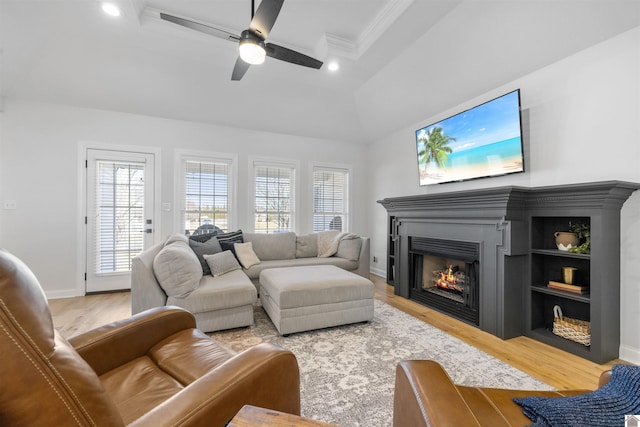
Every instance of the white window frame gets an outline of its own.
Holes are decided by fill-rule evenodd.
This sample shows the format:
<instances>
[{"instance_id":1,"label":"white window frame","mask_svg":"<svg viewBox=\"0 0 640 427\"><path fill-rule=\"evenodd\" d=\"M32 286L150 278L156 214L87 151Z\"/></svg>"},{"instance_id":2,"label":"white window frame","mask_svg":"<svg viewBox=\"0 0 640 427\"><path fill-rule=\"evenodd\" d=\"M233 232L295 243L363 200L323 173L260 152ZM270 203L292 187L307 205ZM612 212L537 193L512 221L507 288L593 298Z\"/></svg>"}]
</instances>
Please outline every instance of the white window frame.
<instances>
[{"instance_id":1,"label":"white window frame","mask_svg":"<svg viewBox=\"0 0 640 427\"><path fill-rule=\"evenodd\" d=\"M235 230L238 224L237 217L237 155L233 154L190 150L175 150L175 157L176 161L174 169L176 177L175 182L176 183L175 194L176 205L174 210L175 214L174 220L177 233L181 234L185 233L185 225L186 197L185 168L188 161L208 163L224 163L229 167L228 180L228 211L227 226L229 231Z\"/></svg>"},{"instance_id":2,"label":"white window frame","mask_svg":"<svg viewBox=\"0 0 640 427\"><path fill-rule=\"evenodd\" d=\"M346 174L344 193L344 218L342 226L342 231L350 231L351 196L351 191L350 191L352 175L352 166L347 164L324 163L318 162L309 162L309 168L310 208L309 210L311 214L311 230L314 231L315 202L314 185L314 175L317 170L336 172L341 172Z\"/></svg>"},{"instance_id":3,"label":"white window frame","mask_svg":"<svg viewBox=\"0 0 640 427\"><path fill-rule=\"evenodd\" d=\"M249 228L254 232L256 232L255 226L256 218L256 167L263 167L286 168L293 170L292 174L294 178L294 188L290 193L293 199L291 203L293 211L291 214L291 222L289 226L289 231L296 231L299 220L299 190L300 186L299 165L299 161L291 159L271 158L254 157L250 155L249 160L249 194L250 198L248 206L250 206L248 220Z\"/></svg>"}]
</instances>

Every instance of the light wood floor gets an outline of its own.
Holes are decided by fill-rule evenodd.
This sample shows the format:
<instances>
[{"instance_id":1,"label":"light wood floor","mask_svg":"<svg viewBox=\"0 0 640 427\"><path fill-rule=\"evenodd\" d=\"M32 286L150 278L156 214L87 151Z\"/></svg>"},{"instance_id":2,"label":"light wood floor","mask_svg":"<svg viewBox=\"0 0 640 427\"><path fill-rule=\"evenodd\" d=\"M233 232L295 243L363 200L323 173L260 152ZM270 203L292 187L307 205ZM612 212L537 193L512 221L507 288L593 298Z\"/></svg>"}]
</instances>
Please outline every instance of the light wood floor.
<instances>
[{"instance_id":1,"label":"light wood floor","mask_svg":"<svg viewBox=\"0 0 640 427\"><path fill-rule=\"evenodd\" d=\"M376 287L376 298L450 334L558 389L595 389L601 372L622 361L616 359L602 366L526 337L520 337L504 340L416 303L394 295L392 286L388 285L383 278L373 275L371 277ZM120 292L63 299L49 300L55 326L63 336L68 337L78 334L109 322L130 316L130 292Z\"/></svg>"}]
</instances>

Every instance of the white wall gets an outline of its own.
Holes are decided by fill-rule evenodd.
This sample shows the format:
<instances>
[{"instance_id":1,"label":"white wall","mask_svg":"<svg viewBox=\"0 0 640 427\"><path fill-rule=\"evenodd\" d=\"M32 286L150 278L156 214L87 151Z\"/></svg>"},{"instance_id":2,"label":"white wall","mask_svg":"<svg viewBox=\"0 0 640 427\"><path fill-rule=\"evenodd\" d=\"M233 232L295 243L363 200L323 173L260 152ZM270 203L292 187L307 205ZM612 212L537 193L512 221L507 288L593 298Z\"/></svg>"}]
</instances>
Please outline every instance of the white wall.
<instances>
[{"instance_id":1,"label":"white wall","mask_svg":"<svg viewBox=\"0 0 640 427\"><path fill-rule=\"evenodd\" d=\"M175 149L220 153L235 153L238 158L238 226L248 231L253 227L246 212L250 206L248 198L248 156L296 159L300 166L300 195L298 232L310 232L312 225L311 194L309 180L309 162L352 164L351 188L353 197L351 232L367 235L366 173L363 146L334 141L316 139L135 115L24 101L6 100L2 128L0 152L0 200L17 200L17 210L0 210L0 246L10 250L30 266L43 285L48 297L62 297L76 295L82 289L84 266L82 194L81 190L82 172L79 145L90 144L159 148L161 155L161 202L171 202L174 211L162 213L158 238L176 232L174 185Z\"/></svg>"},{"instance_id":2,"label":"white wall","mask_svg":"<svg viewBox=\"0 0 640 427\"><path fill-rule=\"evenodd\" d=\"M418 123L373 142L369 154L369 163L377 166L370 171L369 203L373 255L379 260L371 269L383 276L386 270L386 210L374 201L389 197L510 185L537 186L608 180L640 182L640 27L630 31L544 68L433 117L426 117ZM517 88L521 88L521 102L528 136L525 163L527 173L495 178L419 188L414 130L447 117ZM624 205L621 213L622 231L621 266L621 358L640 364L640 278L640 191L636 191Z\"/></svg>"},{"instance_id":3,"label":"white wall","mask_svg":"<svg viewBox=\"0 0 640 427\"><path fill-rule=\"evenodd\" d=\"M247 200L242 198L247 190L248 173L247 162L250 155L292 158L301 161L301 189L307 184L309 160L352 164L352 232L372 236L372 253L378 260L371 269L383 276L386 268L386 211L374 201L387 197L508 185L535 186L614 179L640 182L640 86L640 28L636 29L523 77L458 106L399 130L364 147L338 141L323 140L127 114L6 99L0 123L0 200L17 200L17 210L0 210L0 246L9 249L30 265L51 298L74 295L81 277L77 277L84 261L78 254L83 252L78 243L80 190L78 143L92 143L155 147L162 152L162 202L174 202L174 148L237 153L239 162L239 213L247 209ZM414 130L516 88L521 88L522 104L529 130L526 174L419 188L414 143ZM640 270L640 193L635 193L622 208L621 311L621 358L640 364ZM161 236L173 233L174 212L163 213ZM300 219L310 216L310 204L301 202ZM247 228L246 215L238 215L239 227ZM298 231L307 233L303 223Z\"/></svg>"},{"instance_id":4,"label":"white wall","mask_svg":"<svg viewBox=\"0 0 640 427\"><path fill-rule=\"evenodd\" d=\"M3 134L4 136L3 128L4 118L3 103L4 101L2 97L0 97L0 189L2 189L2 185L3 181L2 172L3 167L1 159L3 158ZM3 209L4 199L0 199L0 209ZM0 237L2 232L3 227L0 219ZM2 246L2 241L0 238L0 249ZM0 190L0 196L3 194Z\"/></svg>"}]
</instances>

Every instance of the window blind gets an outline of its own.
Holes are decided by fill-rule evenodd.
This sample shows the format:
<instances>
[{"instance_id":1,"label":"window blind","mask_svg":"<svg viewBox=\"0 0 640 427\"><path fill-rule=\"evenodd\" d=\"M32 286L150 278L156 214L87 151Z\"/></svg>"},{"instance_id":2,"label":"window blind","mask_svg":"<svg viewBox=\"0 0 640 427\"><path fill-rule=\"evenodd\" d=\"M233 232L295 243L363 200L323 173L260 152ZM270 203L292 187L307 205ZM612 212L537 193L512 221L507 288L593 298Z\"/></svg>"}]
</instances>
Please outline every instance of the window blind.
<instances>
[{"instance_id":1,"label":"window blind","mask_svg":"<svg viewBox=\"0 0 640 427\"><path fill-rule=\"evenodd\" d=\"M98 160L96 164L96 212L98 217L96 227L96 273L109 273L130 271L132 258L143 250L144 210L144 163L119 162Z\"/></svg>"},{"instance_id":2,"label":"window blind","mask_svg":"<svg viewBox=\"0 0 640 427\"><path fill-rule=\"evenodd\" d=\"M231 166L229 162L223 161L206 161L184 160L184 208L183 206L185 230L186 234L202 234L218 230L227 231L229 227L231 180L230 176Z\"/></svg>"},{"instance_id":3,"label":"window blind","mask_svg":"<svg viewBox=\"0 0 640 427\"><path fill-rule=\"evenodd\" d=\"M294 217L295 171L293 167L258 164L254 166L255 186L255 233L274 233L294 230Z\"/></svg>"},{"instance_id":4,"label":"window blind","mask_svg":"<svg viewBox=\"0 0 640 427\"><path fill-rule=\"evenodd\" d=\"M348 170L314 167L313 172L313 232L328 230L346 231L348 224Z\"/></svg>"}]
</instances>

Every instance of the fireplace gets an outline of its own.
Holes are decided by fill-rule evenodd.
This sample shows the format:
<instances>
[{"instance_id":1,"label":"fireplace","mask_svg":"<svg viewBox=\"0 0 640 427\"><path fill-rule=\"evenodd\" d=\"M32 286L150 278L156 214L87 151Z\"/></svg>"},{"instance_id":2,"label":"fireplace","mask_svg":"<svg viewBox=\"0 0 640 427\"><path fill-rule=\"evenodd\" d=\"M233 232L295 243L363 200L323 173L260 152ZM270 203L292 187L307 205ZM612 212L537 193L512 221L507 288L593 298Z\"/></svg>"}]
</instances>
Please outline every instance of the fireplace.
<instances>
[{"instance_id":1,"label":"fireplace","mask_svg":"<svg viewBox=\"0 0 640 427\"><path fill-rule=\"evenodd\" d=\"M478 328L500 338L507 339L525 334L535 339L600 363L618 357L620 329L619 315L620 299L619 279L620 209L632 192L640 188L640 184L615 181L535 188L513 187L486 188L451 192L430 192L426 194L388 198L378 201L388 212L387 233L387 282L393 286L395 295L418 300L433 307L438 303L440 311L453 310L453 316L476 316ZM586 347L553 334L550 327L553 323L553 306L557 304L575 312L576 317L592 322L591 345ZM592 237L592 250L590 255L566 253L556 249L553 233L568 226L568 221L589 218ZM573 266L577 263L585 271L590 271L589 282L591 292L587 297L547 288L548 281L559 279L563 266ZM460 315L455 310L468 312Z\"/></svg>"},{"instance_id":2,"label":"fireplace","mask_svg":"<svg viewBox=\"0 0 640 427\"><path fill-rule=\"evenodd\" d=\"M379 201L388 211L388 271L392 274L388 279L393 286L396 295L415 301L473 325L482 330L504 339L522 335L524 328L525 297L526 287L524 278L527 273L528 239L529 229L524 209L528 191L514 186L498 188L391 198ZM450 289L432 287L434 271L449 276L449 267L453 277L464 275L464 286Z\"/></svg>"},{"instance_id":3,"label":"fireplace","mask_svg":"<svg viewBox=\"0 0 640 427\"><path fill-rule=\"evenodd\" d=\"M410 283L409 298L415 301L443 312L474 325L479 325L479 248L477 243L469 242L428 238L411 236L409 245L410 263Z\"/></svg>"}]
</instances>

